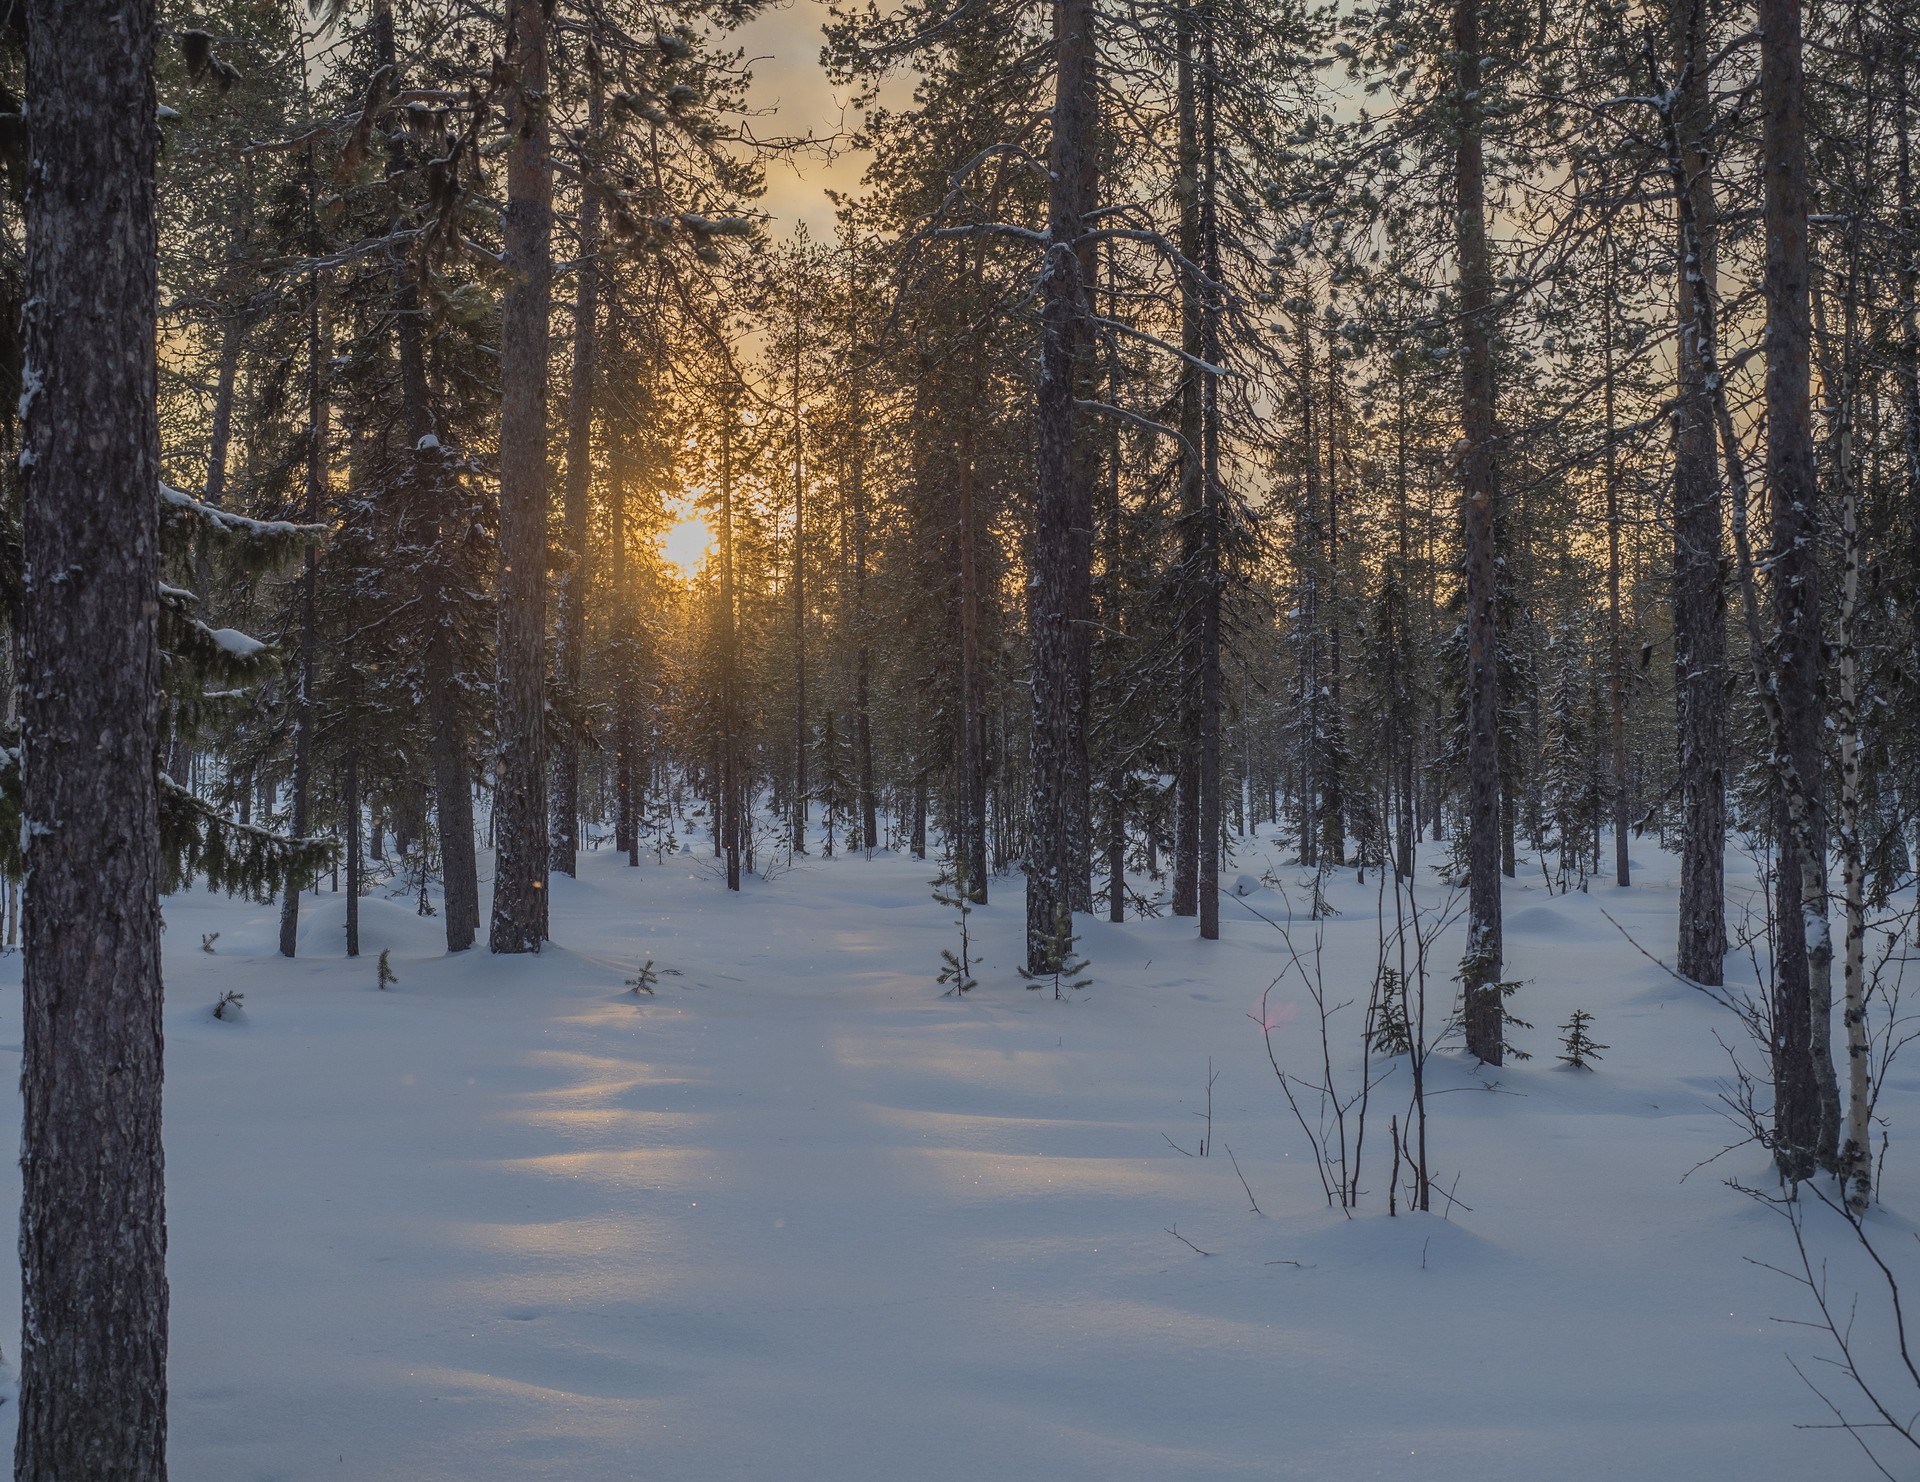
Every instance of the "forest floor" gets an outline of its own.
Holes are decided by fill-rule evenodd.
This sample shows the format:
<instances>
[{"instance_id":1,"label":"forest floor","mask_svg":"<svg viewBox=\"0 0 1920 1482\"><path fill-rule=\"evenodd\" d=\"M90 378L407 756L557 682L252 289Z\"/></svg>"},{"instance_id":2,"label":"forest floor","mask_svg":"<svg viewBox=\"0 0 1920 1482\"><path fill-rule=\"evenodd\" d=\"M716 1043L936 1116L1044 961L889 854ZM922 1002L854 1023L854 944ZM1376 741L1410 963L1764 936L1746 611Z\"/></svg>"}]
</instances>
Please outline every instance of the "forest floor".
<instances>
[{"instance_id":1,"label":"forest floor","mask_svg":"<svg viewBox=\"0 0 1920 1482\"><path fill-rule=\"evenodd\" d=\"M1848 1436L1796 1427L1831 1419L1795 1373L1827 1352L1803 1291L1752 1262L1794 1263L1787 1222L1723 1181L1768 1182L1768 1155L1751 1144L1685 1176L1739 1136L1718 1101L1730 1068L1715 1032L1758 1064L1735 1018L1643 957L1602 910L1656 954L1671 953L1674 862L1644 845L1635 887L1550 896L1538 873L1507 885L1507 953L1528 1061L1491 1072L1452 1049L1433 1055L1430 1150L1445 1214L1387 1214L1387 1121L1407 1104L1403 1062L1374 1093L1355 1215L1330 1209L1256 1022L1263 992L1289 961L1275 921L1306 900L1300 872L1253 848L1235 868L1282 883L1224 903L1224 939L1203 945L1186 919L1087 925L1092 983L1060 1003L1017 978L1018 878L972 916L981 987L958 1000L933 983L954 913L929 899L930 864L895 855L810 860L728 897L701 853L628 866L604 849L553 885L553 947L537 958L446 957L438 922L379 892L363 901L363 956L343 958L341 895L305 899L298 960L276 957L276 910L193 892L167 901L168 1166L171 1225L173 1475L196 1482L328 1479L773 1479L778 1482L1460 1479L1756 1479L1869 1474ZM1366 1002L1382 897L1347 871L1331 877L1322 962L1330 994ZM1882 1100L1895 1134L1874 1229L1910 1268L1920 1050ZM1267 1006L1280 1064L1319 1077L1317 1014L1292 974ZM1558 1025L1584 1007L1606 1058L1588 1073L1557 1065ZM1 961L0 1046L18 1054L18 954ZM0 1345L16 1354L17 1276L3 1263ZM1862 1289L1865 1328L1884 1306L1842 1259L1835 1294ZM1358 1006L1333 1020L1351 1089ZM1435 1002L1450 1000L1456 937L1436 950ZM661 975L652 998L625 986L647 958ZM1815 1237L1843 1258L1845 1228L1830 1218ZM214 1002L243 992L244 1016L216 1021ZM0 1207L17 1207L18 1172L6 1167ZM1199 1157L1212 1064L1212 1148ZM383 948L398 982L375 986Z\"/></svg>"}]
</instances>

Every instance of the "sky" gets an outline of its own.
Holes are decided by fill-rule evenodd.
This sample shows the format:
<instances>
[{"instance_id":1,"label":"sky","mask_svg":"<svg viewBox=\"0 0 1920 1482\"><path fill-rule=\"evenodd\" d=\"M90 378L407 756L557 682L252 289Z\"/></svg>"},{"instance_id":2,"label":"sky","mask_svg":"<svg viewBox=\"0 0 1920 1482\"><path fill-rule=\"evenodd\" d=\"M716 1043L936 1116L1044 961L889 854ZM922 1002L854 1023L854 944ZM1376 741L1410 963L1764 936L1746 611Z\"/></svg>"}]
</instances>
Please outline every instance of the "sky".
<instances>
[{"instance_id":1,"label":"sky","mask_svg":"<svg viewBox=\"0 0 1920 1482\"><path fill-rule=\"evenodd\" d=\"M854 117L843 109L843 96L830 86L819 62L821 29L829 11L823 0L783 0L744 28L738 35L752 66L751 105L772 112L752 122L758 135L807 135L825 139L853 126ZM857 185L865 157L849 153L828 164L814 156L770 164L762 205L775 219L774 236L785 237L803 220L817 239L832 235L833 213L825 193L829 188L850 189Z\"/></svg>"}]
</instances>

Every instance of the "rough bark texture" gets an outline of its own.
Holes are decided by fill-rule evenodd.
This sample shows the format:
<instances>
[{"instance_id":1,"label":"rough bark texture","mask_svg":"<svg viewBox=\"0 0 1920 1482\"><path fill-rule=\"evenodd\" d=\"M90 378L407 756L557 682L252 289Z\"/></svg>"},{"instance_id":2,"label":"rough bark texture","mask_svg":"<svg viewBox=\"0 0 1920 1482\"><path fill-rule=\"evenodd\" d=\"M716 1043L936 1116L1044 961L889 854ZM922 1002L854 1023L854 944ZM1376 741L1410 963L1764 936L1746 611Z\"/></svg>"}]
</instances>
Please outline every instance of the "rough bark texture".
<instances>
[{"instance_id":1,"label":"rough bark texture","mask_svg":"<svg viewBox=\"0 0 1920 1482\"><path fill-rule=\"evenodd\" d=\"M143 0L34 0L29 9L30 118L24 321L24 545L28 576L23 687L24 813L29 872L25 928L21 1249L23 1296L16 1478L24 1482L159 1482L166 1477L167 1359L158 808L159 693L157 509L154 7Z\"/></svg>"},{"instance_id":2,"label":"rough bark texture","mask_svg":"<svg viewBox=\"0 0 1920 1482\"><path fill-rule=\"evenodd\" d=\"M623 632L615 648L612 742L614 757L615 809L615 848L637 866L640 825L638 789L636 785L636 693L639 677L633 672L631 635ZM616 458L609 483L609 591L614 610L626 622L633 611L628 585L626 489L630 475L625 459Z\"/></svg>"},{"instance_id":3,"label":"rough bark texture","mask_svg":"<svg viewBox=\"0 0 1920 1482\"><path fill-rule=\"evenodd\" d=\"M541 0L512 0L508 8L507 62L514 79L507 93L510 136L504 240L508 271L503 318L500 460L500 569L496 712L498 759L495 792L496 870L488 947L495 953L537 952L546 935L547 812L546 805L545 629L547 541L547 396L551 287L551 187L546 53L548 13Z\"/></svg>"},{"instance_id":4,"label":"rough bark texture","mask_svg":"<svg viewBox=\"0 0 1920 1482\"><path fill-rule=\"evenodd\" d=\"M1198 915L1200 824L1200 658L1203 597L1199 591L1203 515L1202 412L1200 373L1189 361L1181 365L1178 404L1181 457L1178 508L1179 562L1177 574L1177 686L1175 694L1174 819L1171 907L1174 916ZM1199 115L1194 11L1191 4L1182 4L1175 14L1176 50L1177 171L1179 198L1178 244L1181 254L1192 264L1201 260ZM1181 281L1180 314L1182 350L1189 356L1202 356L1202 298L1200 285L1187 275Z\"/></svg>"},{"instance_id":5,"label":"rough bark texture","mask_svg":"<svg viewBox=\"0 0 1920 1482\"><path fill-rule=\"evenodd\" d=\"M427 632L422 674L431 732L429 746L442 859L444 931L450 953L471 948L479 927L478 885L470 765L454 607L450 595L455 576L451 554L456 538L451 526L443 448L435 432L426 366L423 305L413 266L396 251L392 260L395 335L404 421L412 449L402 496L408 519L424 552L415 574ZM392 10L389 0L377 0L373 10L374 51L383 67L397 69ZM404 147L398 134L389 138L387 168L390 178L405 171Z\"/></svg>"},{"instance_id":6,"label":"rough bark texture","mask_svg":"<svg viewBox=\"0 0 1920 1482\"><path fill-rule=\"evenodd\" d=\"M1682 830L1677 970L1696 983L1722 984L1726 949L1724 876L1728 726L1726 710L1727 658L1721 567L1724 543L1721 485L1716 466L1715 410L1708 360L1712 305L1702 301L1702 284L1710 289L1716 274L1715 192L1702 142L1710 125L1704 0L1682 0L1676 47L1682 75L1674 106L1673 128L1681 160L1691 230L1681 232L1682 264L1677 288L1678 336L1673 489L1674 557L1671 589Z\"/></svg>"},{"instance_id":7,"label":"rough bark texture","mask_svg":"<svg viewBox=\"0 0 1920 1482\"><path fill-rule=\"evenodd\" d=\"M743 823L738 730L737 604L734 562L732 433L738 410L734 399L726 403L722 428L719 551L719 603L721 796L720 803L721 841L725 859L727 889L740 891Z\"/></svg>"},{"instance_id":8,"label":"rough bark texture","mask_svg":"<svg viewBox=\"0 0 1920 1482\"><path fill-rule=\"evenodd\" d=\"M986 716L980 637L979 520L977 510L977 434L979 411L985 400L984 356L977 350L970 357L970 386L967 406L963 413L958 462L957 536L960 561L959 619L961 660L956 825L956 846L965 859L965 893L972 904L988 903Z\"/></svg>"},{"instance_id":9,"label":"rough bark texture","mask_svg":"<svg viewBox=\"0 0 1920 1482\"><path fill-rule=\"evenodd\" d=\"M1223 843L1221 785L1222 670L1225 513L1219 474L1219 388L1217 376L1203 373L1201 381L1200 509L1201 541L1199 652L1197 900L1200 938L1213 941L1220 935L1219 876ZM1200 320L1200 355L1211 366L1220 362L1219 313L1220 256L1216 198L1217 145L1213 29L1209 5L1202 37L1198 105L1200 144L1198 189L1201 257L1197 260L1211 281L1205 291Z\"/></svg>"},{"instance_id":10,"label":"rough bark texture","mask_svg":"<svg viewBox=\"0 0 1920 1482\"><path fill-rule=\"evenodd\" d=\"M600 295L599 248L601 205L597 190L583 186L579 217L572 367L568 412L566 480L564 492L564 546L557 603L555 672L570 738L579 735L586 601L591 586L589 512L592 472L592 433L597 365L597 325ZM552 779L549 868L573 876L579 844L579 745L571 738L556 749ZM588 138L597 140L603 125L599 54L591 48Z\"/></svg>"},{"instance_id":11,"label":"rough bark texture","mask_svg":"<svg viewBox=\"0 0 1920 1482\"><path fill-rule=\"evenodd\" d=\"M1091 594L1091 494L1076 439L1075 403L1086 345L1085 284L1081 247L1087 201L1094 105L1094 15L1091 0L1054 0L1056 91L1050 149L1049 245L1043 270L1041 368L1036 400L1036 531L1030 620L1032 686L1026 952L1029 971L1050 971L1060 959L1060 923L1073 907L1075 876L1085 876L1086 808L1089 784L1085 701L1089 686Z\"/></svg>"},{"instance_id":12,"label":"rough bark texture","mask_svg":"<svg viewBox=\"0 0 1920 1482\"><path fill-rule=\"evenodd\" d=\"M294 676L294 761L292 781L292 831L295 837L306 838L311 826L311 783L317 643L317 551L309 544L304 553L300 587L298 660ZM303 520L312 525L320 519L327 474L329 410L324 369L326 354L317 275L310 272L308 323L308 419ZM306 882L296 867L284 881L279 940L280 954L291 959L297 952L300 891ZM307 182L311 193L317 189L310 146L307 158Z\"/></svg>"},{"instance_id":13,"label":"rough bark texture","mask_svg":"<svg viewBox=\"0 0 1920 1482\"><path fill-rule=\"evenodd\" d=\"M791 597L794 652L794 780L790 829L793 851L807 853L810 793L808 769L809 745L807 714L806 595L806 545L805 450L801 379L803 339L800 309L796 302L793 323L793 350L791 411L793 426L793 482L794 516L791 580Z\"/></svg>"},{"instance_id":14,"label":"rough bark texture","mask_svg":"<svg viewBox=\"0 0 1920 1482\"><path fill-rule=\"evenodd\" d=\"M1774 550L1771 567L1776 681L1780 716L1776 770L1791 769L1800 800L1792 807L1781 790L1775 908L1777 931L1775 990L1776 1159L1788 1177L1804 1176L1814 1162L1832 1163L1839 1125L1837 1084L1831 1055L1831 937L1827 922L1826 819L1822 782L1825 665L1821 624L1818 503L1811 407L1811 330L1807 178L1800 0L1762 0L1760 11L1765 237L1767 479Z\"/></svg>"},{"instance_id":15,"label":"rough bark texture","mask_svg":"<svg viewBox=\"0 0 1920 1482\"><path fill-rule=\"evenodd\" d=\"M1454 18L1457 105L1456 230L1462 334L1462 475L1466 589L1469 945L1462 967L1466 1048L1485 1063L1501 1064L1504 1050L1503 1004L1499 987L1503 956L1500 877L1502 824L1498 721L1498 638L1496 604L1495 501L1497 496L1495 387L1492 354L1493 286L1487 232L1481 123L1476 102L1480 70L1479 0L1460 0Z\"/></svg>"}]
</instances>

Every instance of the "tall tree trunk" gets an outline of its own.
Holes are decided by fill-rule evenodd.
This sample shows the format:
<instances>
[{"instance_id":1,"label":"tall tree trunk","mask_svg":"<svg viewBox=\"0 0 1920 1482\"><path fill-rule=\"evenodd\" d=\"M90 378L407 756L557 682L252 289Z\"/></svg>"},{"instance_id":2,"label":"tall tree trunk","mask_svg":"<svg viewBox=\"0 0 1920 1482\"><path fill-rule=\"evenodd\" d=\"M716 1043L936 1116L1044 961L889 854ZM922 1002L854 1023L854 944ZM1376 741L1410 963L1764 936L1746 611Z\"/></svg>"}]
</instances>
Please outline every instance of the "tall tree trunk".
<instances>
[{"instance_id":1,"label":"tall tree trunk","mask_svg":"<svg viewBox=\"0 0 1920 1482\"><path fill-rule=\"evenodd\" d=\"M627 498L630 467L624 455L616 454L609 484L609 602L617 621L611 644L613 651L613 761L615 796L615 847L636 865L640 827L636 780L636 743L635 690L638 682L632 661L632 639L630 627L634 619L634 602L628 590L627 529Z\"/></svg>"},{"instance_id":2,"label":"tall tree trunk","mask_svg":"<svg viewBox=\"0 0 1920 1482\"><path fill-rule=\"evenodd\" d=\"M720 740L722 793L720 813L721 841L724 850L727 889L738 892L741 888L741 850L744 810L742 802L738 735L737 627L734 560L732 439L737 413L737 401L731 396L725 401L721 434L721 469L719 555Z\"/></svg>"},{"instance_id":3,"label":"tall tree trunk","mask_svg":"<svg viewBox=\"0 0 1920 1482\"><path fill-rule=\"evenodd\" d=\"M865 393L862 365L865 354L860 331L860 260L857 236L848 234L848 335L851 375L849 398L849 486L852 554L853 616L856 630L854 661L854 739L863 847L869 857L880 844L871 719L871 661L867 585L868 571L869 515L866 490Z\"/></svg>"},{"instance_id":4,"label":"tall tree trunk","mask_svg":"<svg viewBox=\"0 0 1920 1482\"><path fill-rule=\"evenodd\" d=\"M345 831L346 875L347 896L345 906L346 956L359 956L359 901L362 884L362 840L360 819L359 754L357 746L349 746L344 759L344 781L342 805L342 824Z\"/></svg>"},{"instance_id":5,"label":"tall tree trunk","mask_svg":"<svg viewBox=\"0 0 1920 1482\"><path fill-rule=\"evenodd\" d=\"M15 1476L22 1482L165 1482L168 1296L161 1112L163 1046L159 890L158 432L156 415L155 8L142 0L32 0L28 8L29 150L23 325L25 607L22 826L28 866L24 952L20 1249L23 1297Z\"/></svg>"},{"instance_id":6,"label":"tall tree trunk","mask_svg":"<svg viewBox=\"0 0 1920 1482\"><path fill-rule=\"evenodd\" d=\"M1468 885L1469 944L1462 966L1466 1049L1485 1063L1501 1065L1504 1051L1504 1011L1500 985L1503 960L1500 877L1502 832L1495 534L1497 487L1495 384L1492 351L1493 281L1487 233L1482 125L1478 102L1481 72L1479 0L1458 0L1454 16L1455 100L1457 108L1456 231L1462 338L1462 474L1467 647Z\"/></svg>"},{"instance_id":7,"label":"tall tree trunk","mask_svg":"<svg viewBox=\"0 0 1920 1482\"><path fill-rule=\"evenodd\" d=\"M310 543L304 550L299 602L299 645L294 698L294 760L292 782L292 833L304 839L310 831L311 780L317 647L317 552ZM319 521L327 472L329 407L324 369L327 359L317 272L310 269L308 317L308 419L306 457L304 519L309 525ZM284 882L279 937L279 953L291 959L297 952L300 893L304 883L298 866L293 866ZM317 226L313 226L312 214L318 188L311 145L307 147L306 166L312 246L317 249Z\"/></svg>"},{"instance_id":8,"label":"tall tree trunk","mask_svg":"<svg viewBox=\"0 0 1920 1482\"><path fill-rule=\"evenodd\" d=\"M1677 970L1692 981L1715 986L1723 982L1726 947L1724 872L1728 743L1726 643L1721 565L1724 547L1721 484L1716 467L1716 411L1709 359L1713 307L1708 300L1717 275L1716 204L1706 141L1712 123L1705 0L1679 0L1675 10L1675 48L1681 74L1672 119L1683 179L1676 183L1676 207L1693 225L1682 233L1678 294L1678 340L1673 487L1674 556L1671 588L1682 829Z\"/></svg>"},{"instance_id":9,"label":"tall tree trunk","mask_svg":"<svg viewBox=\"0 0 1920 1482\"><path fill-rule=\"evenodd\" d=\"M802 321L797 297L793 307L793 352L791 372L791 413L793 424L793 483L794 517L791 582L791 596L794 654L794 748L791 832L793 851L806 854L810 795L808 768L807 701L805 525L806 513L804 419L801 397Z\"/></svg>"},{"instance_id":10,"label":"tall tree trunk","mask_svg":"<svg viewBox=\"0 0 1920 1482\"><path fill-rule=\"evenodd\" d=\"M1801 807L1791 807L1780 788L1780 845L1775 907L1778 919L1775 993L1776 1157L1787 1177L1804 1176L1816 1161L1831 1166L1838 1145L1838 1095L1831 1053L1831 942L1826 871L1827 825L1822 780L1825 697L1819 578L1819 507L1811 413L1811 343L1807 168L1800 0L1760 0L1761 90L1765 241L1767 477L1773 541L1771 592L1775 625L1774 656L1781 716L1780 765L1792 770Z\"/></svg>"},{"instance_id":11,"label":"tall tree trunk","mask_svg":"<svg viewBox=\"0 0 1920 1482\"><path fill-rule=\"evenodd\" d=\"M1089 682L1091 595L1091 495L1074 412L1087 344L1084 230L1091 192L1095 49L1093 0L1054 0L1056 89L1049 154L1049 243L1043 268L1041 369L1036 401L1036 525L1031 613L1032 692L1026 945L1028 971L1051 971L1061 959L1063 927L1072 909L1077 876L1085 876L1086 805L1089 789L1086 716Z\"/></svg>"},{"instance_id":12,"label":"tall tree trunk","mask_svg":"<svg viewBox=\"0 0 1920 1482\"><path fill-rule=\"evenodd\" d=\"M1327 346L1325 426L1326 430L1325 497L1325 633L1326 637L1325 710L1321 725L1327 741L1320 770L1322 785L1320 859L1329 866L1344 867L1347 818L1344 791L1346 754L1342 694L1342 607L1340 573L1340 483L1338 465L1338 433L1341 386L1336 339L1329 329Z\"/></svg>"},{"instance_id":13,"label":"tall tree trunk","mask_svg":"<svg viewBox=\"0 0 1920 1482\"><path fill-rule=\"evenodd\" d=\"M443 923L449 953L471 948L480 926L471 778L456 615L451 594L456 581L454 553L460 538L455 527L462 521L450 507L451 481L446 477L445 454L435 429L425 355L425 311L414 266L395 249L390 257L395 331L404 423L411 446L404 491L405 512L427 554L415 576L427 633L422 663L444 888ZM375 55L399 85L391 0L375 0L372 13ZM387 170L390 181L406 171L404 147L398 131L389 136Z\"/></svg>"},{"instance_id":14,"label":"tall tree trunk","mask_svg":"<svg viewBox=\"0 0 1920 1482\"><path fill-rule=\"evenodd\" d=\"M579 773L586 604L591 585L590 497L592 480L592 434L595 397L600 280L598 257L602 205L594 182L582 180L579 218L573 351L569 403L562 562L557 602L555 673L566 739L555 751L550 808L549 868L573 877L579 843ZM596 147L604 124L600 52L596 41L588 41L589 92L588 138Z\"/></svg>"},{"instance_id":15,"label":"tall tree trunk","mask_svg":"<svg viewBox=\"0 0 1920 1482\"><path fill-rule=\"evenodd\" d=\"M1621 600L1621 547L1622 509L1617 445L1614 321L1617 283L1613 240L1610 231L1605 244L1606 272L1602 302L1604 363L1605 483L1608 567L1608 693L1612 772L1611 793L1616 885L1624 889L1631 884L1628 835L1629 825L1625 707L1626 681ZM1598 869L1599 827L1595 822L1595 864Z\"/></svg>"},{"instance_id":16,"label":"tall tree trunk","mask_svg":"<svg viewBox=\"0 0 1920 1482\"><path fill-rule=\"evenodd\" d=\"M546 383L550 332L551 264L551 188L547 78L548 13L542 0L509 0L507 17L508 121L510 135L504 237L508 273L502 325L500 468L500 577L496 712L498 760L494 809L497 850L489 945L493 953L537 953L547 933L547 865L545 639L548 480Z\"/></svg>"},{"instance_id":17,"label":"tall tree trunk","mask_svg":"<svg viewBox=\"0 0 1920 1482\"><path fill-rule=\"evenodd\" d=\"M1215 941L1220 935L1219 878L1223 839L1221 788L1222 668L1222 605L1225 576L1225 515L1219 456L1220 414L1218 376L1201 373L1201 438L1199 466L1201 533L1199 652L1197 901L1200 938ZM1218 366L1221 356L1219 317L1222 311L1217 196L1218 156L1214 8L1211 0L1203 4L1198 107L1200 173L1198 178L1200 265L1209 279L1200 314L1200 354L1209 366Z\"/></svg>"},{"instance_id":18,"label":"tall tree trunk","mask_svg":"<svg viewBox=\"0 0 1920 1482\"><path fill-rule=\"evenodd\" d=\"M1181 363L1178 393L1178 428L1181 439L1178 513L1176 690L1174 698L1174 827L1170 908L1175 916L1199 915L1201 700L1203 579L1202 558L1204 503L1202 373L1189 361ZM1201 148L1196 16L1191 0L1183 0L1175 13L1177 138L1178 238L1180 252L1190 263L1199 264L1203 254L1201 227ZM1180 279L1181 348L1189 357L1202 358L1204 295L1201 284L1189 272Z\"/></svg>"},{"instance_id":19,"label":"tall tree trunk","mask_svg":"<svg viewBox=\"0 0 1920 1482\"><path fill-rule=\"evenodd\" d=\"M961 438L958 453L958 538L960 562L960 692L957 845L965 860L965 894L974 905L988 902L986 707L980 645L979 525L976 512L977 430L986 394L984 352L976 348L969 356L968 404L961 412Z\"/></svg>"}]
</instances>

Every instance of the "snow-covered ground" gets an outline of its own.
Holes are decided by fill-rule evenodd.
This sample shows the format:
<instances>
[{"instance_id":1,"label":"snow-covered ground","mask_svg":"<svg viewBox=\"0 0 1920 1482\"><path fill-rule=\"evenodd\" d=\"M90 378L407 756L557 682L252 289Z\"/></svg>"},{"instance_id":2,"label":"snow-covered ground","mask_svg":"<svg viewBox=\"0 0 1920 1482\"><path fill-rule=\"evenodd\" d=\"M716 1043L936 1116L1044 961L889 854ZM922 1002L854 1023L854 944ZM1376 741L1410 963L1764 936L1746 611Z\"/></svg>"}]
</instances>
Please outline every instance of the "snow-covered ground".
<instances>
[{"instance_id":1,"label":"snow-covered ground","mask_svg":"<svg viewBox=\"0 0 1920 1482\"><path fill-rule=\"evenodd\" d=\"M1656 952L1671 952L1673 863L1646 847L1636 888L1550 897L1538 878L1508 884L1508 954L1531 1062L1476 1074L1457 1052L1434 1056L1433 1167L1463 1206L1447 1217L1385 1213L1385 1118L1404 1104L1400 1074L1376 1095L1368 1195L1355 1218L1329 1210L1250 1013L1287 961L1276 931L1233 900L1218 944L1174 918L1086 926L1093 985L1060 1003L1016 977L1018 880L973 916L982 987L958 1001L933 986L953 914L929 899L930 864L901 857L816 859L729 898L699 856L629 867L605 851L553 886L553 947L535 960L443 955L439 923L379 894L363 902L363 956L342 957L342 897L307 898L298 961L275 956L276 911L196 893L168 901L168 1144L173 1306L172 1465L179 1479L776 1479L780 1482L1067 1479L1730 1479L1867 1475L1846 1436L1795 1428L1828 1419L1785 1360L1824 1352L1792 1285L1742 1258L1791 1261L1785 1222L1721 1182L1766 1179L1766 1154L1750 1146L1681 1181L1735 1135L1717 1105L1732 1017L1664 975L1602 917L1603 907ZM1374 960L1378 894L1346 873L1333 882L1326 957L1329 986L1364 999ZM1918 1058L1888 1094L1890 1210L1911 1209ZM1269 1004L1282 1064L1309 1072L1320 1055L1312 1010L1291 976ZM1557 1027L1581 1006L1610 1050L1591 1074L1556 1065ZM18 1055L18 955L5 958L0 1043ZM15 1354L16 1275L3 1263L0 1344ZM1209 1057L1215 1153L1189 1157L1202 1134ZM217 1022L210 1009L224 991L245 993L243 1020ZM662 974L651 999L624 986L648 957ZM1265 889L1250 904L1275 916L1286 900ZM1442 998L1458 944L1439 950ZM399 982L375 986L382 947ZM1229 1147L1264 1213L1251 1213ZM1896 1212L1878 1227L1912 1246Z\"/></svg>"}]
</instances>

